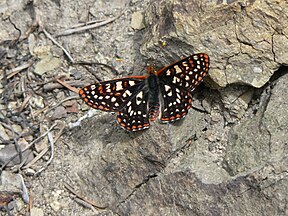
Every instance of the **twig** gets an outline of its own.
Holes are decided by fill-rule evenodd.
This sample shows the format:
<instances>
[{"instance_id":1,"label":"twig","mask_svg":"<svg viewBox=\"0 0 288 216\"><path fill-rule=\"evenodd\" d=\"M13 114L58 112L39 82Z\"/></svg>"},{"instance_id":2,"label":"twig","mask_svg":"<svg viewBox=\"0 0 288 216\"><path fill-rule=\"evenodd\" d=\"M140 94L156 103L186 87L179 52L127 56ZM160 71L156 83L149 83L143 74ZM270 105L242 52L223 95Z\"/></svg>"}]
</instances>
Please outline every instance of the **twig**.
<instances>
[{"instance_id":1,"label":"twig","mask_svg":"<svg viewBox=\"0 0 288 216\"><path fill-rule=\"evenodd\" d=\"M32 94L28 94L26 98L24 100L19 108L19 113L21 113L25 107L26 105L32 97Z\"/></svg>"},{"instance_id":2,"label":"twig","mask_svg":"<svg viewBox=\"0 0 288 216\"><path fill-rule=\"evenodd\" d=\"M108 206L103 207L99 206L92 201L87 199L83 196L75 191L75 189L67 183L65 182L63 182L64 185L66 189L67 189L73 194L80 199L86 202L96 208L101 209L106 209L107 207Z\"/></svg>"},{"instance_id":3,"label":"twig","mask_svg":"<svg viewBox=\"0 0 288 216\"><path fill-rule=\"evenodd\" d=\"M19 176L21 180L22 190L23 191L22 196L23 201L27 204L29 204L29 195L28 190L26 186L23 178L21 174L18 174L18 176Z\"/></svg>"},{"instance_id":4,"label":"twig","mask_svg":"<svg viewBox=\"0 0 288 216\"><path fill-rule=\"evenodd\" d=\"M72 29L83 26L92 24L102 22L106 20L92 20L90 21L81 23L73 25L72 27L71 25L71 29Z\"/></svg>"},{"instance_id":5,"label":"twig","mask_svg":"<svg viewBox=\"0 0 288 216\"><path fill-rule=\"evenodd\" d=\"M30 67L33 63L31 62L32 63L27 63L25 64L12 69L8 72L7 73L7 79L9 79L14 76L21 71L25 69Z\"/></svg>"},{"instance_id":6,"label":"twig","mask_svg":"<svg viewBox=\"0 0 288 216\"><path fill-rule=\"evenodd\" d=\"M57 37L60 36L64 36L69 35L74 33L83 31L99 27L110 23L114 21L120 17L123 13L122 11L118 16L108 19L99 23L97 23L81 27L78 28L68 29L58 34Z\"/></svg>"},{"instance_id":7,"label":"twig","mask_svg":"<svg viewBox=\"0 0 288 216\"><path fill-rule=\"evenodd\" d=\"M25 165L22 169L26 169L30 167L35 163L46 154L46 152L50 149L47 147L45 147L37 156L32 159L29 163Z\"/></svg>"},{"instance_id":8,"label":"twig","mask_svg":"<svg viewBox=\"0 0 288 216\"><path fill-rule=\"evenodd\" d=\"M45 147L36 157L23 167L23 169L26 169L30 167L46 154L46 152L50 149L47 147ZM60 121L62 123L62 127L61 127L59 132L55 135L54 141L54 145L58 140L59 138L62 134L65 128L65 126L60 120L58 123L57 121L57 125Z\"/></svg>"},{"instance_id":9,"label":"twig","mask_svg":"<svg viewBox=\"0 0 288 216\"><path fill-rule=\"evenodd\" d=\"M83 200L76 197L75 196L75 201L81 205L87 208L89 208L93 210L94 212L95 214L96 212L96 208L95 210L94 206L84 201Z\"/></svg>"},{"instance_id":10,"label":"twig","mask_svg":"<svg viewBox=\"0 0 288 216\"><path fill-rule=\"evenodd\" d=\"M64 82L59 79L56 79L57 83L58 82L63 86L71 90L72 91L73 91L78 94L79 90L77 88L73 87L68 84Z\"/></svg>"},{"instance_id":11,"label":"twig","mask_svg":"<svg viewBox=\"0 0 288 216\"><path fill-rule=\"evenodd\" d=\"M44 85L43 88L43 89L45 92L50 91L54 89L58 89L63 87L64 86L58 83L48 83ZM67 81L66 83L71 86L78 87L82 87L89 84L89 82L87 81Z\"/></svg>"},{"instance_id":12,"label":"twig","mask_svg":"<svg viewBox=\"0 0 288 216\"><path fill-rule=\"evenodd\" d=\"M79 98L78 94L77 96L71 96L64 99L58 103L54 106L46 110L45 109L45 113L46 113L55 108L59 106L63 103L69 100L78 99Z\"/></svg>"},{"instance_id":13,"label":"twig","mask_svg":"<svg viewBox=\"0 0 288 216\"><path fill-rule=\"evenodd\" d=\"M38 170L35 174L36 176L38 175L49 166L53 159L54 155L54 142L53 137L51 133L52 132L48 132L48 138L50 145L50 157L45 166Z\"/></svg>"},{"instance_id":14,"label":"twig","mask_svg":"<svg viewBox=\"0 0 288 216\"><path fill-rule=\"evenodd\" d=\"M67 50L54 39L43 27L43 30L42 30L46 36L48 38L56 45L61 48L71 62L74 63L74 60Z\"/></svg>"},{"instance_id":15,"label":"twig","mask_svg":"<svg viewBox=\"0 0 288 216\"><path fill-rule=\"evenodd\" d=\"M73 63L81 66L83 66L87 69L88 71L87 67L85 67L87 65L91 66L98 65L106 67L116 74L117 75L119 75L119 72L113 67L107 64L96 62L84 62L80 61L82 62L77 62Z\"/></svg>"},{"instance_id":16,"label":"twig","mask_svg":"<svg viewBox=\"0 0 288 216\"><path fill-rule=\"evenodd\" d=\"M22 149L24 150L21 150L22 153L26 151L27 150L39 140L45 136L48 134L46 133L48 133L57 125L56 123L52 125L48 130L49 131L47 131L39 137L37 138L29 144L24 148ZM0 170L2 171L7 165L8 164L17 156L19 155L17 154L13 155L13 156L9 158L5 164L3 164Z\"/></svg>"}]
</instances>

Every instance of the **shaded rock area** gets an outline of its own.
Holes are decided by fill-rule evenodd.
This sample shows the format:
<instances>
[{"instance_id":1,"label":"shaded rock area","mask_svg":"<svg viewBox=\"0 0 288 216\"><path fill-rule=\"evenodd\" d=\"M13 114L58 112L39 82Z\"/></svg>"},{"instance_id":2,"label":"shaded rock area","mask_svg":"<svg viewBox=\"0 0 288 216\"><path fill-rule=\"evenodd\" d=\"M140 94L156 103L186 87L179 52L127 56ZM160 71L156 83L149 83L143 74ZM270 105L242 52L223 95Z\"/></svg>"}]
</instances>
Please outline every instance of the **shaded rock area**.
<instances>
[{"instance_id":1,"label":"shaded rock area","mask_svg":"<svg viewBox=\"0 0 288 216\"><path fill-rule=\"evenodd\" d=\"M0 61L1 91L0 135L2 143L0 147L0 163L3 169L1 174L0 197L4 194L6 198L0 213L43 215L254 215L288 215L287 205L288 199L288 57L287 53L288 35L288 2L283 0L211 1L180 0L140 1L94 1L6 1L0 4L1 21L0 26L0 55L5 57ZM160 68L191 54L205 51L210 57L210 75L193 93L193 107L185 118L172 124L162 124L157 121L153 122L149 130L133 133L122 130L116 123L116 115L95 110L92 119L88 107L72 92L55 81L60 78L76 88L87 84L129 75L144 75L146 66L154 63ZM18 177L21 173L32 201L28 204L23 195L26 188L14 185L11 179ZM63 33L81 26L87 26L93 20L92 24L107 21L105 25L68 35ZM21 157L16 155L15 138L21 149L34 143ZM53 126L54 130L38 142L34 140ZM45 30L69 53L70 57L48 35ZM61 131L60 125L67 128L61 137L56 133ZM15 72L13 69L24 65L24 69ZM31 127L35 133L26 133ZM32 28L37 20L39 26ZM79 62L91 63L83 66ZM51 136L56 140L51 144ZM15 155L14 161L9 160Z\"/></svg>"}]
</instances>

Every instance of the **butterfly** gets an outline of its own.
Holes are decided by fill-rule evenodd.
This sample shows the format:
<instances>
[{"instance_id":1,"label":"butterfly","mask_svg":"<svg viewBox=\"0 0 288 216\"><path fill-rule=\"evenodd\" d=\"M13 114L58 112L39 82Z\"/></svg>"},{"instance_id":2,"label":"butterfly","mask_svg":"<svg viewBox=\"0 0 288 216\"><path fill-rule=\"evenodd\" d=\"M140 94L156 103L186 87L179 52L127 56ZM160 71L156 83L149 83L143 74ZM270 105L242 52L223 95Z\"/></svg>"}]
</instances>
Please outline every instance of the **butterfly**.
<instances>
[{"instance_id":1,"label":"butterfly","mask_svg":"<svg viewBox=\"0 0 288 216\"><path fill-rule=\"evenodd\" d=\"M130 76L101 82L84 87L79 91L79 95L83 99L85 103L93 108L104 111L117 113L117 121L123 129L130 131L137 131L149 128L151 121L154 121L160 114L160 120L164 123L176 121L186 116L192 104L191 92L202 82L204 77L208 74L209 66L209 56L204 53L194 54L161 69L157 71L152 67L148 67L148 74L145 76Z\"/></svg>"}]
</instances>

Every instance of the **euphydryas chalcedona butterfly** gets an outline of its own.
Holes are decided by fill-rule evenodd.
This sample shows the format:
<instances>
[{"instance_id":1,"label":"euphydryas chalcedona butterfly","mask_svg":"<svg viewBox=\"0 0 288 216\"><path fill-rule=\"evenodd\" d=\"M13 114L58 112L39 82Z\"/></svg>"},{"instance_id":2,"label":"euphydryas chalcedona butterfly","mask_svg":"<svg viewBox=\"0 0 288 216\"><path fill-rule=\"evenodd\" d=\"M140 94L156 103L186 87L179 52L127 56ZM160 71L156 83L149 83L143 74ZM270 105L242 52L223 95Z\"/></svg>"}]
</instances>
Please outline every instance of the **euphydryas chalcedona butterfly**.
<instances>
[{"instance_id":1,"label":"euphydryas chalcedona butterfly","mask_svg":"<svg viewBox=\"0 0 288 216\"><path fill-rule=\"evenodd\" d=\"M111 112L117 112L117 120L121 127L129 131L136 131L146 129L150 127L150 121L154 121L160 113L159 109L161 104L161 109L160 120L163 122L172 122L180 119L186 116L192 104L191 92L201 83L208 72L209 68L209 58L207 54L201 53L189 56L156 72L152 67L148 71L148 76L131 76L102 82L84 87L79 92L80 97L90 106L96 109Z\"/></svg>"}]
</instances>

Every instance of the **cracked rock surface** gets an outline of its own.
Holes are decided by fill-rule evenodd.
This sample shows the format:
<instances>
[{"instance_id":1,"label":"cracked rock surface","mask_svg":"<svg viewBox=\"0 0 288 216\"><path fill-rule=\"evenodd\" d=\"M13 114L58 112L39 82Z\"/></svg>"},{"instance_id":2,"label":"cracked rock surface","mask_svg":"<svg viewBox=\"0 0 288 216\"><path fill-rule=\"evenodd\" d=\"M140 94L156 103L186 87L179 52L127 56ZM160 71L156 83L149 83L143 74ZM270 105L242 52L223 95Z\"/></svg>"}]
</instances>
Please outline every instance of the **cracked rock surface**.
<instances>
[{"instance_id":1,"label":"cracked rock surface","mask_svg":"<svg viewBox=\"0 0 288 216\"><path fill-rule=\"evenodd\" d=\"M154 63L160 68L192 53L205 52L210 56L211 62L210 74L193 94L194 103L186 118L172 124L161 124L157 121L152 123L149 130L133 133L127 133L116 124L116 115L97 111L95 117L82 121L81 126L71 129L67 128L65 134L55 147L55 154L52 164L39 176L25 179L33 196L34 207L45 215L211 215L284 215L288 215L287 205L288 199L288 92L288 0L258 0L235 1L208 0L200 1L192 0L146 1L132 0L128 2L115 0L107 1L84 0L74 1L47 1L39 4L42 20L48 32L55 36L60 32L78 23L84 23L89 20L101 20L113 17L124 11L116 21L102 27L63 37L55 37L59 43L67 48L76 61L99 62L117 69L117 73L99 65L89 69L69 64L63 52L42 34L30 35L21 53L29 53L29 49L46 48L56 57L61 60L61 68L46 72L53 78L62 73L78 72L79 77L97 81L132 75L144 75L146 66ZM7 40L15 34L14 25L24 33L33 21L29 1L11 2L7 1L1 12L9 9L14 26L5 18L1 24L1 36ZM63 182L68 183L84 197L103 208L94 208L80 201L65 188ZM88 108L78 99L79 118L85 114ZM65 118L70 119L71 115L67 112ZM59 91L52 92L59 97Z\"/></svg>"}]
</instances>

